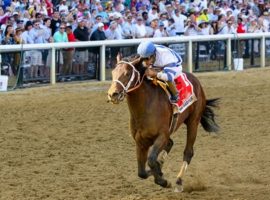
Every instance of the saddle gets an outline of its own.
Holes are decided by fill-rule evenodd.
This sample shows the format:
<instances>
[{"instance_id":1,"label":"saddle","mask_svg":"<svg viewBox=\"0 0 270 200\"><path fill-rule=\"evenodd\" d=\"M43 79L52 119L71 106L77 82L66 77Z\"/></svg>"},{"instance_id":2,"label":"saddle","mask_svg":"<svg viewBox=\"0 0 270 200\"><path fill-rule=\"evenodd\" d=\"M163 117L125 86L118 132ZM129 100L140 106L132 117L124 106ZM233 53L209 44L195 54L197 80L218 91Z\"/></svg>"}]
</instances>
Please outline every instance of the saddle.
<instances>
[{"instance_id":1,"label":"saddle","mask_svg":"<svg viewBox=\"0 0 270 200\"><path fill-rule=\"evenodd\" d=\"M177 103L173 103L173 108L174 114L177 113L181 113L185 111L188 107L194 103L197 99L195 95L193 90L193 86L191 82L187 79L186 74L182 73L177 79L175 79L176 88L178 89L179 95L179 100ZM165 81L155 78L151 81L153 81L153 84L160 86L163 89L167 95L169 99L171 95L166 82Z\"/></svg>"}]
</instances>

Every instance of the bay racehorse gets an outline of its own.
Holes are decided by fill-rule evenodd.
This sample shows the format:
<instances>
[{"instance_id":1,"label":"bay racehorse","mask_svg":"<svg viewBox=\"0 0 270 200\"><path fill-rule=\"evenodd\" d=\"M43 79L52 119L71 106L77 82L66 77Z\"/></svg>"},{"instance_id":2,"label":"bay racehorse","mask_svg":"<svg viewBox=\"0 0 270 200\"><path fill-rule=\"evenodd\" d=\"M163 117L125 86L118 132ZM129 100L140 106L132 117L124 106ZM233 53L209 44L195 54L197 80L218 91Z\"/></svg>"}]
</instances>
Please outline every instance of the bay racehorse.
<instances>
[{"instance_id":1,"label":"bay racehorse","mask_svg":"<svg viewBox=\"0 0 270 200\"><path fill-rule=\"evenodd\" d=\"M184 123L187 127L187 135L186 144L183 155L183 163L177 176L175 191L179 192L183 190L182 180L186 170L194 154L193 146L196 138L199 122L207 132L217 132L219 127L215 121L215 115L212 108L218 106L218 99L214 99L206 100L204 91L198 79L192 73L186 73L187 79L193 84L194 92L198 100L188 107L184 112L176 115L177 119L174 130L171 129L171 123L174 115L172 105L169 100L168 96L161 87L157 86L145 76L146 68L142 66L142 61L139 57L133 58L118 60L116 66L112 72L112 82L108 92L108 100L114 104L119 104L126 96L130 114L130 125L131 133L136 143L136 149L138 169L138 176L144 179L153 174L155 183L163 187L169 187L172 185L163 177L162 166L165 158L173 146L173 142L170 136L175 131ZM146 171L146 162L151 169Z\"/></svg>"}]
</instances>

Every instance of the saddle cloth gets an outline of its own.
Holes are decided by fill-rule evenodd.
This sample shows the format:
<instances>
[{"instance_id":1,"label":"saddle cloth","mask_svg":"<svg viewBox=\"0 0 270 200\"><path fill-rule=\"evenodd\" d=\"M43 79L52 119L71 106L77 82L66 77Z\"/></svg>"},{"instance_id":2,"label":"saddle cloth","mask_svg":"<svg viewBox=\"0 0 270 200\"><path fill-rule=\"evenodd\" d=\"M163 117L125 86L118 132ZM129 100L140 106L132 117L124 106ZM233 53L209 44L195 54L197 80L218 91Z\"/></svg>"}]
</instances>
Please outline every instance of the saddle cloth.
<instances>
[{"instance_id":1,"label":"saddle cloth","mask_svg":"<svg viewBox=\"0 0 270 200\"><path fill-rule=\"evenodd\" d=\"M176 105L174 107L174 113L181 113L185 111L189 106L197 100L196 96L195 96L192 83L188 80L185 73L183 73L176 79L175 80L176 88L178 89L179 93L179 101L172 105ZM169 99L170 97L170 93L167 88L165 83L163 81L157 80L156 80L158 85L160 85L165 91L168 96ZM177 108L175 108L176 107L177 105Z\"/></svg>"},{"instance_id":2,"label":"saddle cloth","mask_svg":"<svg viewBox=\"0 0 270 200\"><path fill-rule=\"evenodd\" d=\"M193 102L197 101L197 99L194 93L193 86L191 82L187 78L185 73L183 73L176 79L175 80L176 88L178 89L179 93L179 101L176 103L178 107L178 111L181 113L185 111Z\"/></svg>"}]
</instances>

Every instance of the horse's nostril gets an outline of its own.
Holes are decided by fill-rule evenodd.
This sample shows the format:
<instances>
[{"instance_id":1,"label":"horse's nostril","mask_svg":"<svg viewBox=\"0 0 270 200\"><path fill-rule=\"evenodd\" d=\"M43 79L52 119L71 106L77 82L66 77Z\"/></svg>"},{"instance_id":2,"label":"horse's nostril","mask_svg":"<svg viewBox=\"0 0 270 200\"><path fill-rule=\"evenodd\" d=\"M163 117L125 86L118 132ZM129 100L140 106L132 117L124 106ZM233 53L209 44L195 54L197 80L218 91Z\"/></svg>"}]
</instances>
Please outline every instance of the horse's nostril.
<instances>
[{"instance_id":1,"label":"horse's nostril","mask_svg":"<svg viewBox=\"0 0 270 200\"><path fill-rule=\"evenodd\" d=\"M115 92L112 94L113 99L114 98L118 97L119 93Z\"/></svg>"}]
</instances>

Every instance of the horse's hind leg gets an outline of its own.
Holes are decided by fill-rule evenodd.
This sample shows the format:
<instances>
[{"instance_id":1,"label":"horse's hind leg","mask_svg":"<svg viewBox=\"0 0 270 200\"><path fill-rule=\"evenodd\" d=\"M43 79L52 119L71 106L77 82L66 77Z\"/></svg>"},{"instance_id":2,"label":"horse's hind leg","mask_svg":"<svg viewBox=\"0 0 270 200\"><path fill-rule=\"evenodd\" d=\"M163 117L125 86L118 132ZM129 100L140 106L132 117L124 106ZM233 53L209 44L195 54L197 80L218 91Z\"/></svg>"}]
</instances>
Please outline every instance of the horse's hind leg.
<instances>
[{"instance_id":1,"label":"horse's hind leg","mask_svg":"<svg viewBox=\"0 0 270 200\"><path fill-rule=\"evenodd\" d=\"M183 163L179 172L177 176L176 186L175 191L177 192L181 192L183 191L183 187L182 185L183 181L183 177L187 169L188 165L190 163L194 153L193 148L193 146L195 142L197 134L198 123L193 121L192 123L188 123L187 126L187 138L185 150L184 149L184 154Z\"/></svg>"},{"instance_id":2,"label":"horse's hind leg","mask_svg":"<svg viewBox=\"0 0 270 200\"><path fill-rule=\"evenodd\" d=\"M154 176L155 183L163 187L170 187L171 185L169 182L162 177L163 174L161 170L161 166L157 159L159 154L162 150L167 145L168 141L168 140L165 135L159 135L159 136L155 141L151 152L148 158L148 164L151 169Z\"/></svg>"},{"instance_id":3,"label":"horse's hind leg","mask_svg":"<svg viewBox=\"0 0 270 200\"><path fill-rule=\"evenodd\" d=\"M150 174L150 172L146 172L145 167L146 167L146 163L148 154L149 146L146 146L146 147L139 144L137 144L136 149L137 157L138 171L138 175L139 177L144 179L148 178L148 177Z\"/></svg>"},{"instance_id":4,"label":"horse's hind leg","mask_svg":"<svg viewBox=\"0 0 270 200\"><path fill-rule=\"evenodd\" d=\"M170 137L169 140L167 144L161 152L159 153L158 158L158 162L159 162L161 166L161 168L164 163L167 156L171 150L173 146L173 144L174 144L172 139Z\"/></svg>"}]
</instances>

